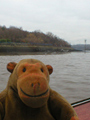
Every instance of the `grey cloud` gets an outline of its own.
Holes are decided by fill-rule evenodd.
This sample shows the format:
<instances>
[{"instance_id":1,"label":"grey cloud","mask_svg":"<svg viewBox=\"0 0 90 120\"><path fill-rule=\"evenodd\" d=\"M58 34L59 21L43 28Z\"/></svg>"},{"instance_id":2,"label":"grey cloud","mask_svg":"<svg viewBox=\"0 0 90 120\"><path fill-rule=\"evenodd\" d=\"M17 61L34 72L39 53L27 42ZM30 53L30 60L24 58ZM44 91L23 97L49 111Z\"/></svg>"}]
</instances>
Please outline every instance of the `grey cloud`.
<instances>
[{"instance_id":1,"label":"grey cloud","mask_svg":"<svg viewBox=\"0 0 90 120\"><path fill-rule=\"evenodd\" d=\"M90 43L90 39L89 35L90 31L90 14L89 16L90 10L90 1L88 0L7 0L1 0L0 3L0 10L1 8L0 15L0 25L5 25L8 27L11 25L19 27L21 27L26 30L31 31L37 30L39 29L43 32L47 32L49 31L58 36L64 39L72 44L78 43L79 42L83 43L83 41L86 37L88 43Z\"/></svg>"}]
</instances>

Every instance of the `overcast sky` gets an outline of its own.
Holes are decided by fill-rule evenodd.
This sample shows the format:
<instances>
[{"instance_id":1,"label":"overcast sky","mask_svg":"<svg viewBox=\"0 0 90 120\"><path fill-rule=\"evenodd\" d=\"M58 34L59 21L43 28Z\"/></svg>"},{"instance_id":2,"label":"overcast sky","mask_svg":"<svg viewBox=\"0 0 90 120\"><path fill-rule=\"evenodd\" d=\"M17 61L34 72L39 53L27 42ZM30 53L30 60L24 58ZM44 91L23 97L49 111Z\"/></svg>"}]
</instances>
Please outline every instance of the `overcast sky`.
<instances>
[{"instance_id":1,"label":"overcast sky","mask_svg":"<svg viewBox=\"0 0 90 120\"><path fill-rule=\"evenodd\" d=\"M5 25L7 27L14 26L23 28L23 30L32 31L39 30L45 33L50 32L59 37L65 40L71 44L84 44L84 40L86 39L87 40L87 44L90 44L90 0L0 0L0 24L1 26Z\"/></svg>"}]
</instances>

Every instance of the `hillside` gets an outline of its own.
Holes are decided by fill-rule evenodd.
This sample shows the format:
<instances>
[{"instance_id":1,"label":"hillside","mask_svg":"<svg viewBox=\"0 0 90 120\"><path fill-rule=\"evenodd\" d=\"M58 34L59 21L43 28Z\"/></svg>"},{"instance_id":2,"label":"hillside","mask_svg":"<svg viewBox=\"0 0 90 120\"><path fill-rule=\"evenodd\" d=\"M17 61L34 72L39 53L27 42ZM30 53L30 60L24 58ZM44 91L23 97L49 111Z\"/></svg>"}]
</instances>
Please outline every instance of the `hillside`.
<instances>
[{"instance_id":1,"label":"hillside","mask_svg":"<svg viewBox=\"0 0 90 120\"><path fill-rule=\"evenodd\" d=\"M8 28L7 28L4 26L0 26L0 45L11 43L11 44L14 43L20 43L27 44L33 46L47 46L62 47L71 47L71 45L69 43L53 34L49 32L46 34L42 32L38 31L31 32L25 31L21 28L14 27L12 26Z\"/></svg>"}]
</instances>

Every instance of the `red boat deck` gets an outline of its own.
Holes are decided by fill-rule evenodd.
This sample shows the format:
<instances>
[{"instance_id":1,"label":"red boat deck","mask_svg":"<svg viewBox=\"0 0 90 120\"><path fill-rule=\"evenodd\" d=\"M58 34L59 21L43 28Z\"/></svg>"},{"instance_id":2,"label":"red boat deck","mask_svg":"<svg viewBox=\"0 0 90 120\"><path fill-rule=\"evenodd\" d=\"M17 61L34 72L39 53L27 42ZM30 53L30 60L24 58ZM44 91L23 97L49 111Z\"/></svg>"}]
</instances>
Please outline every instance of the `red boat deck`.
<instances>
[{"instance_id":1,"label":"red boat deck","mask_svg":"<svg viewBox=\"0 0 90 120\"><path fill-rule=\"evenodd\" d=\"M81 101L81 104L78 104L74 106L72 105L74 108L79 118L79 120L90 120L90 98L89 101L87 101L83 103Z\"/></svg>"}]
</instances>

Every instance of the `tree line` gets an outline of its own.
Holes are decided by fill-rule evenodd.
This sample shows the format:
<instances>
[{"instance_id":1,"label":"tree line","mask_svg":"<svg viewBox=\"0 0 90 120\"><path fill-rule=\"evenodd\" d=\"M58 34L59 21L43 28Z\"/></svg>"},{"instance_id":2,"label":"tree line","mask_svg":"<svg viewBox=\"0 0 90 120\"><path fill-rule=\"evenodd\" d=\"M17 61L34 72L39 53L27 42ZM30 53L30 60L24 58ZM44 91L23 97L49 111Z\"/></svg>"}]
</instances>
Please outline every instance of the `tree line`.
<instances>
[{"instance_id":1,"label":"tree line","mask_svg":"<svg viewBox=\"0 0 90 120\"><path fill-rule=\"evenodd\" d=\"M58 37L52 33L50 32L46 33L46 34L40 31L36 31L30 32L26 31L21 28L16 28L18 27L11 26L8 28L5 26L0 26L0 43L12 42L13 43L25 43L33 45L38 45L36 46L40 45L39 46L41 45L46 46L44 45L49 46L64 47L71 47L71 45L66 41Z\"/></svg>"}]
</instances>

